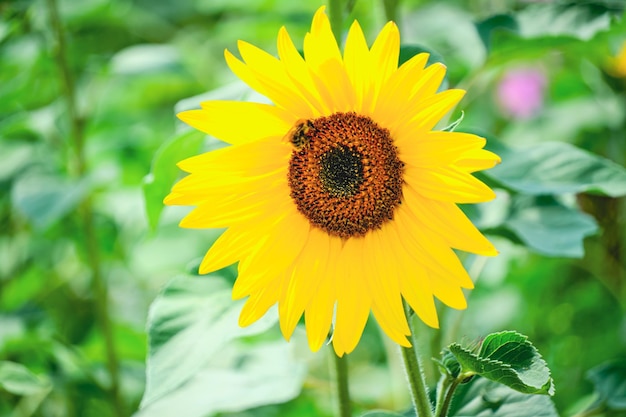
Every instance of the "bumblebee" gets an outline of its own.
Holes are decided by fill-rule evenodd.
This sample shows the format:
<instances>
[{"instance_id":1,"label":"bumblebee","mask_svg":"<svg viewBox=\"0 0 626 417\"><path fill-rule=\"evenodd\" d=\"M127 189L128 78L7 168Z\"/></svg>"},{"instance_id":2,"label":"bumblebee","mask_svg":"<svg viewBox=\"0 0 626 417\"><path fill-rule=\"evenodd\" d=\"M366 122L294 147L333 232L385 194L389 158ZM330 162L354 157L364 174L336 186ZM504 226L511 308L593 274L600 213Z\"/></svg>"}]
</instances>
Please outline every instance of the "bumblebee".
<instances>
[{"instance_id":1,"label":"bumblebee","mask_svg":"<svg viewBox=\"0 0 626 417\"><path fill-rule=\"evenodd\" d=\"M286 136L296 149L300 150L308 145L311 139L314 128L313 123L309 120L305 119L301 119L290 129Z\"/></svg>"}]
</instances>

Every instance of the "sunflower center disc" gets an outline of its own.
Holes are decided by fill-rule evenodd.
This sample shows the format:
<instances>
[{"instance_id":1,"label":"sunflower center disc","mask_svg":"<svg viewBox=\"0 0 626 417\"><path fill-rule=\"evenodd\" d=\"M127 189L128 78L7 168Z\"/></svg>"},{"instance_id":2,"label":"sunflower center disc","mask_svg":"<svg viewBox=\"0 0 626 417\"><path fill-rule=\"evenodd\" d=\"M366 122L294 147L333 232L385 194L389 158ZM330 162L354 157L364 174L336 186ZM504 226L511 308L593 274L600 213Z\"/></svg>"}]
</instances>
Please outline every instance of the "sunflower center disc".
<instances>
[{"instance_id":1,"label":"sunflower center disc","mask_svg":"<svg viewBox=\"0 0 626 417\"><path fill-rule=\"evenodd\" d=\"M300 213L306 217L310 223L332 235L345 239L364 236L368 231L378 229L386 222L393 219L394 210L401 203L404 165L398 158L397 150L387 129L382 128L369 118L351 113L336 113L330 116L300 122L295 126L289 139L294 146L289 165L288 180L292 197Z\"/></svg>"},{"instance_id":2,"label":"sunflower center disc","mask_svg":"<svg viewBox=\"0 0 626 417\"><path fill-rule=\"evenodd\" d=\"M359 186L363 181L363 170L362 155L355 151L342 145L340 145L323 154L320 159L320 178L325 189L331 196L343 196L347 197L352 196L359 190Z\"/></svg>"}]
</instances>

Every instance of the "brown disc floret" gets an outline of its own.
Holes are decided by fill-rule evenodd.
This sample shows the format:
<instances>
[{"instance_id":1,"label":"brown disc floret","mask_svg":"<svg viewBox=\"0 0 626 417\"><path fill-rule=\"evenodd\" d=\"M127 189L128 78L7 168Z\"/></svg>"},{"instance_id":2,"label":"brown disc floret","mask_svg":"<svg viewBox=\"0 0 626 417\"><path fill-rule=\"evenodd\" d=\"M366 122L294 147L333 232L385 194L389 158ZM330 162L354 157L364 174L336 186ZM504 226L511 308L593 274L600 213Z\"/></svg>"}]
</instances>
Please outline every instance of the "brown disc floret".
<instances>
[{"instance_id":1,"label":"brown disc floret","mask_svg":"<svg viewBox=\"0 0 626 417\"><path fill-rule=\"evenodd\" d=\"M294 146L289 165L288 180L292 197L299 211L315 226L332 235L345 239L364 236L368 231L380 228L386 222L393 219L394 210L401 203L404 165L398 158L397 150L388 130L380 127L371 118L351 113L335 113L329 116L297 122L291 132L298 138L288 138ZM295 146L296 141L299 145L304 142L307 146Z\"/></svg>"}]
</instances>

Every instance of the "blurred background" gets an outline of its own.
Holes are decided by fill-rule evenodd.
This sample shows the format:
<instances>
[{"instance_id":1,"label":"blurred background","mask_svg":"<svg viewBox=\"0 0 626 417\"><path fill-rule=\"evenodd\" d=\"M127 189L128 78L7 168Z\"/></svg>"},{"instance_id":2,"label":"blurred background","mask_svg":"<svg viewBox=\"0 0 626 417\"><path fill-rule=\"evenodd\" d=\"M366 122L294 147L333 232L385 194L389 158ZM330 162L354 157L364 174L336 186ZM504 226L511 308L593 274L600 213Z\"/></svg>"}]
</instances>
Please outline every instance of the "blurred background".
<instances>
[{"instance_id":1,"label":"blurred background","mask_svg":"<svg viewBox=\"0 0 626 417\"><path fill-rule=\"evenodd\" d=\"M320 1L258 0L41 0L0 2L0 416L129 416L137 411L146 386L146 358L153 358L159 347L154 322L148 327L149 318L160 314L149 306L175 276L194 274L199 261L220 231L191 231L177 228L186 208L162 208L162 198L179 175L174 163L185 157L219 144L182 126L175 118L175 111L196 106L203 98L249 99L250 95L225 66L223 50L235 51L240 38L274 53L277 30L284 24L299 46ZM346 26L358 17L370 43L389 16L399 21L405 58L424 49L448 66L447 86L469 90L451 120L465 114L459 128L488 136L491 147L531 172L533 155L548 141L565 143L555 151L578 151L605 168L591 180L569 163L559 168L560 178L532 177L537 182L567 184L560 190L531 191L507 182L507 171L482 178L498 189L497 201L466 210L500 250L500 256L486 261L463 257L477 283L465 312L443 310L443 331L419 333L427 359L452 340L473 340L490 332L511 328L529 336L550 366L557 390L554 401L561 416L573 415L596 398L587 372L604 362L626 358L625 186L622 168L626 162L626 34L623 1L421 0L386 1L356 0L346 12ZM245 391L230 390L234 398L228 406L186 415L333 416L332 398L325 353L309 354L295 340L292 357L299 376L289 381L293 394L237 405ZM358 410L386 407L401 410L409 407L408 393L393 348L370 319L362 342L350 358L353 398ZM237 272L231 266L214 278L231 284ZM257 336L243 341L252 345L271 336ZM435 366L427 365L430 381L436 382ZM190 339L186 348L203 350Z\"/></svg>"}]
</instances>

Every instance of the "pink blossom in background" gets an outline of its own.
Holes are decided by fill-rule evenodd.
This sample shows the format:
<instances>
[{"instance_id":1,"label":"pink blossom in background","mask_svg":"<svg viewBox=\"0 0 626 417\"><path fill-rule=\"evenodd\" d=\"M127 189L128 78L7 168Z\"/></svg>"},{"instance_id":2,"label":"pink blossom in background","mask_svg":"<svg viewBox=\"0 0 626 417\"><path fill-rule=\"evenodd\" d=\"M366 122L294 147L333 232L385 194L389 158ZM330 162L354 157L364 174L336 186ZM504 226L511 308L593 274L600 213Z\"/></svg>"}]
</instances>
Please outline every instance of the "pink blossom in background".
<instances>
[{"instance_id":1,"label":"pink blossom in background","mask_svg":"<svg viewBox=\"0 0 626 417\"><path fill-rule=\"evenodd\" d=\"M547 81L543 72L536 69L527 68L510 70L504 75L499 84L497 90L497 98L499 103L502 107L505 114L517 119L526 119L536 114L542 108L544 99L544 92Z\"/></svg>"}]
</instances>

